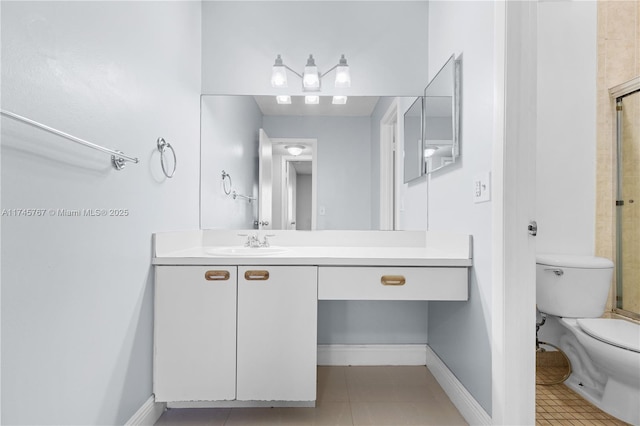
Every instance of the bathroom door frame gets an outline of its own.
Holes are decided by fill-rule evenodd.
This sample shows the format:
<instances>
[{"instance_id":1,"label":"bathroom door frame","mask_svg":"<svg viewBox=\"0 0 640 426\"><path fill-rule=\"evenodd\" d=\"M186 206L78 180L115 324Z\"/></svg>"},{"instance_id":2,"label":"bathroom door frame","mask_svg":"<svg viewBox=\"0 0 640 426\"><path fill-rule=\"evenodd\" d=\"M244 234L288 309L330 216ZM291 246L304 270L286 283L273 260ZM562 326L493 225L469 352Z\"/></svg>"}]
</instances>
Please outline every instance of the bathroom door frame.
<instances>
[{"instance_id":1,"label":"bathroom door frame","mask_svg":"<svg viewBox=\"0 0 640 426\"><path fill-rule=\"evenodd\" d=\"M527 228L535 213L536 169L537 27L537 2L496 0L494 4L495 28L495 108L492 180L493 191L492 234L492 274L493 278L491 315L492 381L492 423L508 425L517 424L535 424L535 302L535 237L530 235Z\"/></svg>"},{"instance_id":2,"label":"bathroom door frame","mask_svg":"<svg viewBox=\"0 0 640 426\"><path fill-rule=\"evenodd\" d=\"M398 221L399 215L397 199L398 189L398 178L397 174L398 166L397 152L398 128L398 98L395 97L380 121L380 201L379 230L391 230L398 229Z\"/></svg>"},{"instance_id":3,"label":"bathroom door frame","mask_svg":"<svg viewBox=\"0 0 640 426\"><path fill-rule=\"evenodd\" d=\"M317 178L318 174L317 165L317 138L271 138L271 143L274 144L292 144L290 145L301 144L311 148L311 155L306 155L302 158L309 158L312 163L312 185L311 216L312 223L311 226L311 230L317 230ZM277 166L282 168L282 164Z\"/></svg>"},{"instance_id":4,"label":"bathroom door frame","mask_svg":"<svg viewBox=\"0 0 640 426\"><path fill-rule=\"evenodd\" d=\"M313 202L316 198L313 188L313 183L315 178L313 174L313 155L304 155L296 156L289 155L281 157L281 165L282 187L281 192L283 195L281 199L282 206L281 211L281 222L283 229L292 229L289 228L291 224L287 218L287 210L291 207L293 208L293 215L295 219L294 228L295 231L297 224L296 210L297 202L297 195L294 194L293 201L284 193L288 193L290 182L290 177L289 175L292 167L294 171L294 175L298 174L294 167L289 163L302 161L311 163L312 169L311 180L312 184L311 205L309 208L311 214L312 224L317 222L317 215L314 214ZM294 193L297 193L297 182L294 189ZM312 230L317 229L312 226Z\"/></svg>"}]
</instances>

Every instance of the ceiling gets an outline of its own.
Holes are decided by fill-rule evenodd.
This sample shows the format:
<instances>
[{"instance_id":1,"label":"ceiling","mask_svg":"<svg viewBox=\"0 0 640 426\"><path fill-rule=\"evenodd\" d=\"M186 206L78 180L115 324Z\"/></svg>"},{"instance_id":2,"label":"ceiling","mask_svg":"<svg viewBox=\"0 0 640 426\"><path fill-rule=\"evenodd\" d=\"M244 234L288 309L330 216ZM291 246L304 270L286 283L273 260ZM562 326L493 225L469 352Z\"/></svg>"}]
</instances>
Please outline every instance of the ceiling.
<instances>
[{"instance_id":1,"label":"ceiling","mask_svg":"<svg viewBox=\"0 0 640 426\"><path fill-rule=\"evenodd\" d=\"M347 103L343 105L332 105L332 96L320 96L320 104L314 105L306 105L304 102L304 96L292 96L292 104L284 105L277 104L275 96L254 96L257 103L263 114L267 116L278 116L282 115L295 116L370 116L372 113L378 101L379 97L373 96L354 96L348 97Z\"/></svg>"}]
</instances>

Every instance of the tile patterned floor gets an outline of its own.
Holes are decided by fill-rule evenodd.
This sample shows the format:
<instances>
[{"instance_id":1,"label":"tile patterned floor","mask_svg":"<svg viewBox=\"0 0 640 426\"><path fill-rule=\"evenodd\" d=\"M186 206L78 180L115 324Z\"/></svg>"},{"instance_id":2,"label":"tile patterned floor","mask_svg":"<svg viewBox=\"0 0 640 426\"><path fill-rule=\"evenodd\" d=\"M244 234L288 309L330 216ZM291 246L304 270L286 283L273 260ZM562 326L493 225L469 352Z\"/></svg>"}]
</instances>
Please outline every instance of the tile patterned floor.
<instances>
[{"instance_id":1,"label":"tile patterned floor","mask_svg":"<svg viewBox=\"0 0 640 426\"><path fill-rule=\"evenodd\" d=\"M564 425L581 426L593 425L604 426L622 426L627 424L602 411L584 399L578 394L563 384L543 385L537 384L536 389L536 426ZM557 358L554 360L553 353L549 353L552 359L541 360L539 355L536 372L536 383L550 383L558 381L562 378L567 370Z\"/></svg>"},{"instance_id":2,"label":"tile patterned floor","mask_svg":"<svg viewBox=\"0 0 640 426\"><path fill-rule=\"evenodd\" d=\"M313 408L245 408L223 409L171 409L165 412L156 424L160 426L195 425L211 426L290 425L375 425L388 426L411 425L463 425L467 424L426 367L318 367L317 407ZM627 424L599 410L563 384L549 386L536 385L536 426L564 425L579 426L597 425L602 426L621 426ZM564 368L552 364L537 367L537 381L547 383L563 376Z\"/></svg>"},{"instance_id":3,"label":"tile patterned floor","mask_svg":"<svg viewBox=\"0 0 640 426\"><path fill-rule=\"evenodd\" d=\"M375 425L388 426L411 425L467 425L465 421L426 367L318 367L317 407L313 408L244 408L222 409L171 409L165 412L155 425L165 426L172 425L241 426L258 425Z\"/></svg>"}]
</instances>

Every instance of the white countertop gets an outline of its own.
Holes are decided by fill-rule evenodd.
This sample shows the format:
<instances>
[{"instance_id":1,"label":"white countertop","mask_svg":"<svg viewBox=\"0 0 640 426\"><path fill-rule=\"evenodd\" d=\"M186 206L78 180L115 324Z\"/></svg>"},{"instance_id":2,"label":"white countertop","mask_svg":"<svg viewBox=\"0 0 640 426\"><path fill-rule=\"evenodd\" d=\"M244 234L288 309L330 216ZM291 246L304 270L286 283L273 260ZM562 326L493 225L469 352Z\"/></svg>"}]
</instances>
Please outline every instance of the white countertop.
<instances>
[{"instance_id":1,"label":"white countertop","mask_svg":"<svg viewBox=\"0 0 640 426\"><path fill-rule=\"evenodd\" d=\"M470 267L472 263L471 236L464 234L418 231L262 231L259 235L274 234L270 239L272 248L280 248L284 251L265 255L260 253L260 248L255 249L256 255L215 254L216 249L223 247L242 247L246 238L237 234L256 234L256 230L204 230L179 232L159 233L154 235L154 255L152 263L156 265L283 265L354 266L420 266L443 267Z\"/></svg>"}]
</instances>

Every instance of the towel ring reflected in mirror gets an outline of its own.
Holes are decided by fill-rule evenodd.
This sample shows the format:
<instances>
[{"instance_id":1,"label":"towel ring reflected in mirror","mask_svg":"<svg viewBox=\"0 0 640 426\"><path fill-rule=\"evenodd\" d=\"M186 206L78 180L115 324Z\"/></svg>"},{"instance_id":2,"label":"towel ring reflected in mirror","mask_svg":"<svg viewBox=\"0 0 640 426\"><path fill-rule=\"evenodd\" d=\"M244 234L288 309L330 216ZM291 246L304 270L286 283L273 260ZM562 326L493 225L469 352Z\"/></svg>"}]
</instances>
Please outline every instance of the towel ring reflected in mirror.
<instances>
[{"instance_id":1,"label":"towel ring reflected in mirror","mask_svg":"<svg viewBox=\"0 0 640 426\"><path fill-rule=\"evenodd\" d=\"M157 148L159 152L160 150L161 156L161 166L163 172L167 178L172 178L175 173L177 164L177 160L175 151L171 144L165 141L164 138L157 138ZM173 167L170 174L166 165L165 154L168 148L171 152L173 157Z\"/></svg>"},{"instance_id":2,"label":"towel ring reflected in mirror","mask_svg":"<svg viewBox=\"0 0 640 426\"><path fill-rule=\"evenodd\" d=\"M231 194L232 183L230 174L226 173L223 169L222 172L222 182L223 190L227 196ZM227 185L227 180L228 182L228 188Z\"/></svg>"}]
</instances>

